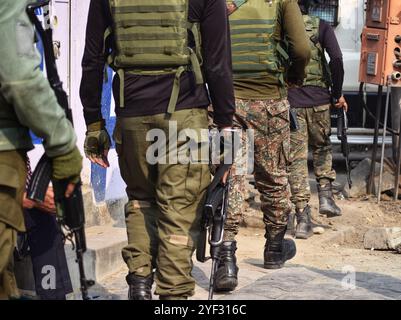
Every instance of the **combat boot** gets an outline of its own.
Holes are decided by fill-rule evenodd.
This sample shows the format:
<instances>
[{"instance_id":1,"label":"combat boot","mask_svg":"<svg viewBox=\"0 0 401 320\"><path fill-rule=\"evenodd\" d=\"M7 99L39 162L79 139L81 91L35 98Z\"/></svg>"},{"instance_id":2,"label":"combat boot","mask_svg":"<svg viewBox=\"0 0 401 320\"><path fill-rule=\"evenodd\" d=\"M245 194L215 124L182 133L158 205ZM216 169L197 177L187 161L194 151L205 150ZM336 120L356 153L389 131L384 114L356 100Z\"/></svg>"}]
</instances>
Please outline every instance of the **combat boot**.
<instances>
[{"instance_id":1,"label":"combat boot","mask_svg":"<svg viewBox=\"0 0 401 320\"><path fill-rule=\"evenodd\" d=\"M332 217L341 216L341 210L336 204L334 200L332 189L332 185L330 181L324 185L323 186L318 183L317 188L318 186L319 206L319 213L324 215L324 213L328 217Z\"/></svg>"},{"instance_id":2,"label":"combat boot","mask_svg":"<svg viewBox=\"0 0 401 320\"><path fill-rule=\"evenodd\" d=\"M153 274L149 275L150 276L144 277L138 276L132 273L131 272L128 276L127 274L126 280L129 286L128 299L129 300L152 300L152 295L151 290L153 282Z\"/></svg>"},{"instance_id":3,"label":"combat boot","mask_svg":"<svg viewBox=\"0 0 401 320\"><path fill-rule=\"evenodd\" d=\"M311 220L311 209L309 205L307 205L302 211L298 209L296 211L297 224L295 233L295 237L298 239L306 239L310 238L313 234L313 230Z\"/></svg>"},{"instance_id":4,"label":"combat boot","mask_svg":"<svg viewBox=\"0 0 401 320\"><path fill-rule=\"evenodd\" d=\"M290 213L288 218L286 234L288 236L294 237L295 235L295 213Z\"/></svg>"},{"instance_id":5,"label":"combat boot","mask_svg":"<svg viewBox=\"0 0 401 320\"><path fill-rule=\"evenodd\" d=\"M238 283L238 271L239 269L236 263L237 261L235 254L236 250L237 250L236 241L226 241L221 244L220 250L220 258L218 267L215 276L215 280L214 291L218 292L229 291L233 291L237 287Z\"/></svg>"},{"instance_id":6,"label":"combat boot","mask_svg":"<svg viewBox=\"0 0 401 320\"><path fill-rule=\"evenodd\" d=\"M295 242L291 239L283 239L286 232L286 227L276 230L266 230L266 242L264 252L264 269L279 269L283 267L285 262L293 258L296 254L296 247Z\"/></svg>"}]
</instances>

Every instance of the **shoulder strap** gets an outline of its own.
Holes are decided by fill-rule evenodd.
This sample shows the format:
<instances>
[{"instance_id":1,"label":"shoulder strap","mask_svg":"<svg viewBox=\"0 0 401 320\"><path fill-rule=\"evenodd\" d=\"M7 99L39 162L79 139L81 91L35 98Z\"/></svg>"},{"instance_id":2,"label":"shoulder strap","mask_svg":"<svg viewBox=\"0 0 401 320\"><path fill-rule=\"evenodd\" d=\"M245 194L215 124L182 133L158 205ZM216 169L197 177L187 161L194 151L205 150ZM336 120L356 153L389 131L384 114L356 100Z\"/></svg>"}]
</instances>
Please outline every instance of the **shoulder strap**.
<instances>
[{"instance_id":1,"label":"shoulder strap","mask_svg":"<svg viewBox=\"0 0 401 320\"><path fill-rule=\"evenodd\" d=\"M227 3L227 14L230 15L232 14L248 1L249 0L234 0L232 1Z\"/></svg>"}]
</instances>

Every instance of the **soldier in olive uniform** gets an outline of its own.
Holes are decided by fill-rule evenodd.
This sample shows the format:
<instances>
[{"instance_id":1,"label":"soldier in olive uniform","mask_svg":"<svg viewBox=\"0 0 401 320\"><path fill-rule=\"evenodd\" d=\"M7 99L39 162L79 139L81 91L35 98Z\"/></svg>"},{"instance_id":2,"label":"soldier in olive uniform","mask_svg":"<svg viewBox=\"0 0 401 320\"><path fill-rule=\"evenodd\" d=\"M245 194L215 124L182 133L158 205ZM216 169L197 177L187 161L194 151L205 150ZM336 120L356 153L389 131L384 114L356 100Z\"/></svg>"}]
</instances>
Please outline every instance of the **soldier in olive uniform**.
<instances>
[{"instance_id":1,"label":"soldier in olive uniform","mask_svg":"<svg viewBox=\"0 0 401 320\"><path fill-rule=\"evenodd\" d=\"M30 135L29 128L42 139L46 154L53 160L53 179L63 180L68 179L72 184L78 182L82 164L82 158L76 146L76 137L71 124L66 118L63 110L57 103L56 98L47 80L39 69L41 58L34 45L34 30L25 10L29 1L1 0L0 5L0 151L0 299L16 298L19 296L14 277L12 255L15 245L18 231L25 231L22 204L25 188L27 167L26 162L26 152L33 148Z\"/></svg>"},{"instance_id":2,"label":"soldier in olive uniform","mask_svg":"<svg viewBox=\"0 0 401 320\"><path fill-rule=\"evenodd\" d=\"M291 240L284 240L288 216L291 210L290 195L287 170L290 146L289 105L287 101L286 81L291 85L301 84L305 76L304 70L309 60L310 50L303 27L302 15L295 0L278 0L273 1L257 0L237 0L227 2L231 32L234 84L236 103L235 126L240 129L254 130L254 175L257 188L261 195L263 218L266 227L264 257L264 267L268 269L282 268L285 261L294 257L296 252L295 243ZM235 160L229 200L228 216L226 224L219 267L216 273L215 291L229 291L237 287L237 269L235 253L237 248L235 239L243 210L245 175L237 170L239 163Z\"/></svg>"},{"instance_id":3,"label":"soldier in olive uniform","mask_svg":"<svg viewBox=\"0 0 401 320\"><path fill-rule=\"evenodd\" d=\"M101 113L101 98L103 71L107 60L116 72L113 88L116 105L117 122L114 135L121 174L127 185L128 202L125 208L128 243L122 253L130 272L126 278L129 287L129 298L133 300L148 300L152 298L151 289L154 279L156 283L156 294L165 300L186 299L194 293L195 282L191 274L193 265L191 260L200 231L200 221L205 193L210 181L209 163L193 163L183 164L172 161L178 149L185 149L191 137L185 137L185 129L191 129L196 131L195 144L200 146L208 142L208 135L200 135L201 131L208 128L207 108L210 103L208 92L203 82L207 83L215 114L214 120L219 128L231 127L235 106L232 81L231 56L226 8L224 1L204 0L138 0L115 1L111 0L94 0L90 3L81 87L81 98L88 130L85 146L87 158L104 167L108 166L107 158L110 142ZM147 133L155 129L165 133L166 148L157 154L167 162L151 163L146 155L153 142L147 140ZM184 134L174 145L174 132L170 132L171 125ZM104 33L112 35L108 43L104 44ZM104 52L105 47L110 47L111 51Z\"/></svg>"},{"instance_id":4,"label":"soldier in olive uniform","mask_svg":"<svg viewBox=\"0 0 401 320\"><path fill-rule=\"evenodd\" d=\"M332 167L332 152L330 139L331 129L330 108L333 103L336 108L348 108L347 104L342 94L342 88L344 76L344 70L341 50L338 43L332 27L326 22L316 17L308 15L309 7L314 1L302 0L299 4L303 15L312 53L311 61L306 69L307 76L302 87L289 89L289 99L291 106L296 112L299 129L291 133L290 182L292 195L291 199L296 209L296 213L290 216L289 225L289 233L293 234L298 238L306 239L313 235L310 216L311 210L308 204L310 199L310 191L307 161L308 143L311 147L313 156L313 165L318 187L319 199L319 212L330 217L341 215L341 210L335 203L332 191L332 183L336 178L336 174ZM330 58L330 66L326 61L325 52L326 50ZM297 225L295 229L295 216Z\"/></svg>"}]
</instances>

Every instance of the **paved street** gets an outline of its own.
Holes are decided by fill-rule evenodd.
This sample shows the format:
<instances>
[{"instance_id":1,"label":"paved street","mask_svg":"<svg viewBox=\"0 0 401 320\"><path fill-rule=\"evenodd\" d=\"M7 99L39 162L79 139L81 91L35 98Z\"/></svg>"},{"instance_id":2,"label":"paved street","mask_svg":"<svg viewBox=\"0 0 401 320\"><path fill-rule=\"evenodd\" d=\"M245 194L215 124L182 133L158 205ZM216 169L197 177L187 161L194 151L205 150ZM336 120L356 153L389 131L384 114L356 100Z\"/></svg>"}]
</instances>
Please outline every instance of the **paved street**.
<instances>
[{"instance_id":1,"label":"paved street","mask_svg":"<svg viewBox=\"0 0 401 320\"><path fill-rule=\"evenodd\" d=\"M239 300L304 299L318 300L349 299L361 299L365 300L376 299L401 299L401 255L385 252L375 252L361 249L343 248L337 245L321 245L317 240L316 235L313 244L305 242L297 241L299 254L281 270L263 270L262 250L264 242L261 234L254 233L258 230L243 230L237 241L243 245L238 252L240 272L238 289L231 294L216 294L215 299ZM126 299L127 287L125 280L126 270L122 269L99 284L103 286L102 290L97 290L100 299ZM210 262L203 264L195 262L194 275L197 281L196 294L192 299L201 300L207 299L207 293L211 263Z\"/></svg>"}]
</instances>

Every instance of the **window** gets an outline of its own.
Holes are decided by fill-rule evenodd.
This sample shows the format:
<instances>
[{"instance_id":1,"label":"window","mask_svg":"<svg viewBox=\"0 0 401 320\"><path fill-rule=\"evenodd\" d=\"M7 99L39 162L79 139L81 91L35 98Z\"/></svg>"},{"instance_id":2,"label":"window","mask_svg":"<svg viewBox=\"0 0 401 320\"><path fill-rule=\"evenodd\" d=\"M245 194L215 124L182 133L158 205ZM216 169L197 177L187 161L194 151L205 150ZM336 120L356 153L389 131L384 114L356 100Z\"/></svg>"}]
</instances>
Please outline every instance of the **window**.
<instances>
[{"instance_id":1,"label":"window","mask_svg":"<svg viewBox=\"0 0 401 320\"><path fill-rule=\"evenodd\" d=\"M326 21L332 25L334 27L336 27L339 23L339 0L320 0L321 4L317 4L311 7L309 11L310 15L318 16L320 18Z\"/></svg>"}]
</instances>

